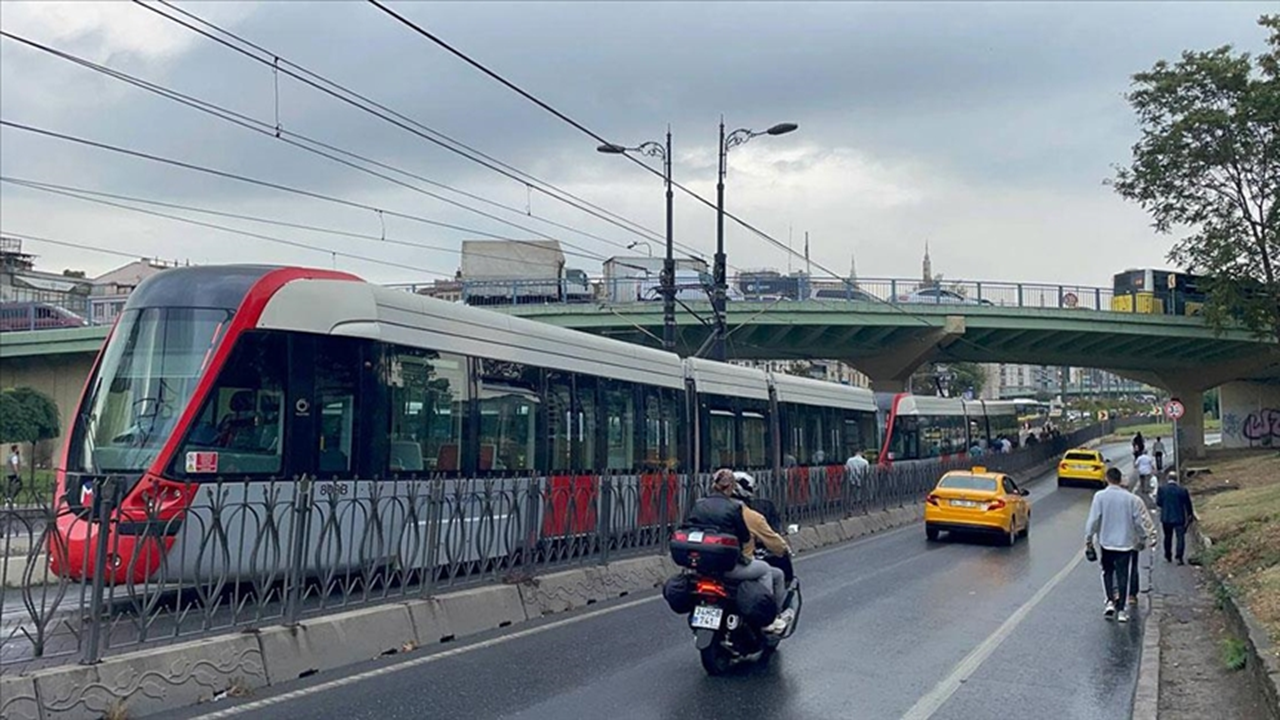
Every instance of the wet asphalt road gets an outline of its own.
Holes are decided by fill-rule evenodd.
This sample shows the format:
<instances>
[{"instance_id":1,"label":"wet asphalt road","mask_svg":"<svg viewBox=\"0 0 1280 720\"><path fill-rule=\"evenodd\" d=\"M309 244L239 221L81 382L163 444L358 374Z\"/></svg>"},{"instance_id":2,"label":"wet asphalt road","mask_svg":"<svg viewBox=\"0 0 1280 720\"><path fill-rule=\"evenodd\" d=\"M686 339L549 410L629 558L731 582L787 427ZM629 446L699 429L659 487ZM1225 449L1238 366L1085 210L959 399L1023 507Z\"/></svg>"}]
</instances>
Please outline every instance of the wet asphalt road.
<instances>
[{"instance_id":1,"label":"wet asphalt road","mask_svg":"<svg viewBox=\"0 0 1280 720\"><path fill-rule=\"evenodd\" d=\"M721 718L925 718L979 720L987 718L1129 718L1141 646L1140 617L1127 625L1103 621L1098 565L1082 562L1082 530L1092 492L1085 489L1057 488L1051 476L1032 486L1031 536L1010 549L979 540L927 543L920 524L799 557L805 602L799 628L769 663L746 665L726 678L705 677L683 618L672 614L658 596L631 598L522 626L516 633L490 635L399 658L383 659L265 690L246 700L224 701L171 715L178 718L237 709L254 718L340 717L346 720L404 718L684 718L714 720ZM1125 445L1104 447L1108 457L1124 462Z\"/></svg>"}]
</instances>

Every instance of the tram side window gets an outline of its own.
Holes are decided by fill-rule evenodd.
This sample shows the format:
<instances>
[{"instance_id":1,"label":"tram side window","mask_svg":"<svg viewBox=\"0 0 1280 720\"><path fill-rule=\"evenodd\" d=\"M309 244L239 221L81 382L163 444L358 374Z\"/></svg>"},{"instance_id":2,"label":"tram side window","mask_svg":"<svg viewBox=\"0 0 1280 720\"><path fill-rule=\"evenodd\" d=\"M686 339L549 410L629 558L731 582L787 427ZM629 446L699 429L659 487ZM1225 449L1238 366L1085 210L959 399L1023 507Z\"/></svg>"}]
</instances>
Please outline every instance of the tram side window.
<instances>
[{"instance_id":1,"label":"tram side window","mask_svg":"<svg viewBox=\"0 0 1280 720\"><path fill-rule=\"evenodd\" d=\"M349 474L356 465L355 453L360 449L355 440L358 434L360 370L364 366L360 350L364 341L352 338L326 337L316 342L315 373L315 395L319 412L319 436L317 471L321 473L340 475Z\"/></svg>"},{"instance_id":2,"label":"tram side window","mask_svg":"<svg viewBox=\"0 0 1280 720\"><path fill-rule=\"evenodd\" d=\"M901 460L916 459L929 456L926 452L922 454L921 441L921 418L917 416L910 416L902 415L896 417L891 429L890 450L893 459Z\"/></svg>"},{"instance_id":3,"label":"tram side window","mask_svg":"<svg viewBox=\"0 0 1280 720\"><path fill-rule=\"evenodd\" d=\"M538 409L541 372L538 368L508 361L499 361L485 358L479 361L480 370L478 448L477 469L483 472L497 471L501 472L528 471L536 468L536 447L541 435L538 430Z\"/></svg>"},{"instance_id":4,"label":"tram side window","mask_svg":"<svg viewBox=\"0 0 1280 720\"><path fill-rule=\"evenodd\" d=\"M394 347L388 349L384 363L384 384L387 389L389 420L389 442L388 471L410 473L426 471L455 472L459 470L463 420L466 410L467 367L465 357L416 348Z\"/></svg>"},{"instance_id":5,"label":"tram side window","mask_svg":"<svg viewBox=\"0 0 1280 720\"><path fill-rule=\"evenodd\" d=\"M174 474L195 479L205 475L275 474L282 470L283 417L281 403L285 390L285 374L287 367L287 338L279 333L249 332L241 336L176 458Z\"/></svg>"},{"instance_id":6,"label":"tram side window","mask_svg":"<svg viewBox=\"0 0 1280 720\"><path fill-rule=\"evenodd\" d=\"M646 470L675 470L679 469L680 448L682 443L680 402L684 399L678 391L654 387L644 387L645 422L644 427L644 452L643 465Z\"/></svg>"},{"instance_id":7,"label":"tram side window","mask_svg":"<svg viewBox=\"0 0 1280 720\"><path fill-rule=\"evenodd\" d=\"M721 409L710 409L709 414L709 443L707 456L713 467L734 467L735 450L737 446L736 429L736 419L733 411Z\"/></svg>"},{"instance_id":8,"label":"tram side window","mask_svg":"<svg viewBox=\"0 0 1280 720\"><path fill-rule=\"evenodd\" d=\"M752 410L744 410L742 414L742 457L739 465L743 468L762 468L768 466L768 424L764 413Z\"/></svg>"},{"instance_id":9,"label":"tram side window","mask_svg":"<svg viewBox=\"0 0 1280 720\"><path fill-rule=\"evenodd\" d=\"M636 419L634 386L628 382L601 379L607 455L607 470L632 470L636 463Z\"/></svg>"}]
</instances>

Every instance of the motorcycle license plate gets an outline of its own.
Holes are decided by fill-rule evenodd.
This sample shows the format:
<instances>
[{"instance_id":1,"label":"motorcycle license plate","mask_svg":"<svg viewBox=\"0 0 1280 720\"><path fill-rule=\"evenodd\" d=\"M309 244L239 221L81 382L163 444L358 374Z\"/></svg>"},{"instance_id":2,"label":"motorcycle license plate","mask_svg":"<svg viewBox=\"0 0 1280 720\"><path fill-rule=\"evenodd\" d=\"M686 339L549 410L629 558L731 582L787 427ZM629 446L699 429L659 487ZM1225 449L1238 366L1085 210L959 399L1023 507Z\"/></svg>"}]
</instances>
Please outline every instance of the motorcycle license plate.
<instances>
[{"instance_id":1,"label":"motorcycle license plate","mask_svg":"<svg viewBox=\"0 0 1280 720\"><path fill-rule=\"evenodd\" d=\"M712 606L697 606L694 611L691 622L691 626L695 628L708 629L714 630L719 629L723 615L723 609Z\"/></svg>"},{"instance_id":2,"label":"motorcycle license plate","mask_svg":"<svg viewBox=\"0 0 1280 720\"><path fill-rule=\"evenodd\" d=\"M704 536L704 531L691 531L688 535L688 541L692 543L699 543L703 542Z\"/></svg>"}]
</instances>

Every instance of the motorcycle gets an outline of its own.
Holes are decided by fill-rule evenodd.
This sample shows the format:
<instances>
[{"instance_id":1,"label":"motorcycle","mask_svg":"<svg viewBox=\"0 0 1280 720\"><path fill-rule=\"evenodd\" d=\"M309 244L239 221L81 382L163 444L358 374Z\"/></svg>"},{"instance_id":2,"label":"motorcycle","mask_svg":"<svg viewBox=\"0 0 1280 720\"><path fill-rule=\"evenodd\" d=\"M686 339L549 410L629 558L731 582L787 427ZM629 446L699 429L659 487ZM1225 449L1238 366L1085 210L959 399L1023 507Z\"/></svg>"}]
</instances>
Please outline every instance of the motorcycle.
<instances>
[{"instance_id":1,"label":"motorcycle","mask_svg":"<svg viewBox=\"0 0 1280 720\"><path fill-rule=\"evenodd\" d=\"M802 598L799 579L793 577L788 585L782 612L789 612L791 619L783 633L766 633L748 621L737 605L738 586L743 582L724 578L723 573L734 566L722 560L708 560L728 556L722 549L733 549L732 564L737 562L736 553L740 552L736 538L703 531L677 531L672 542L672 554L677 563L687 568L692 587L693 606L687 617L688 624L693 633L703 668L711 676L723 675L736 663L754 657L765 663L776 650L781 641L791 636L797 627L802 606ZM764 552L757 549L756 558L764 559Z\"/></svg>"}]
</instances>

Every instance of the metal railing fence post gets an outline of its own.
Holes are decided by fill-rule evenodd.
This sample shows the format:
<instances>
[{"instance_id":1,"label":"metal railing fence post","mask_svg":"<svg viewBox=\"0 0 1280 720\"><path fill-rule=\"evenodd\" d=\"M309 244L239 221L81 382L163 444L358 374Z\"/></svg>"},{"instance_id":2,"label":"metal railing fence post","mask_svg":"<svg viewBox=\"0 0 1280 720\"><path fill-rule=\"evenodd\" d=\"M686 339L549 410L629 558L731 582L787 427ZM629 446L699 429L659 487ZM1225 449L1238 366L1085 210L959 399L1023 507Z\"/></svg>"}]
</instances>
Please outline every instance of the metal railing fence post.
<instances>
[{"instance_id":1,"label":"metal railing fence post","mask_svg":"<svg viewBox=\"0 0 1280 720\"><path fill-rule=\"evenodd\" d=\"M284 619L286 625L297 626L301 613L301 597L305 574L305 557L312 504L312 492L313 484L311 478L304 474L298 481L294 497L293 516L291 526L291 553L288 574L286 578L286 603Z\"/></svg>"},{"instance_id":2,"label":"metal railing fence post","mask_svg":"<svg viewBox=\"0 0 1280 720\"><path fill-rule=\"evenodd\" d=\"M117 503L120 484L116 477L105 477L95 488L89 520L90 524L97 523L93 564L93 574L86 641L81 663L87 665L99 663L103 626L109 619L109 612L104 608L105 578L108 567L109 544L111 532L111 515Z\"/></svg>"}]
</instances>

